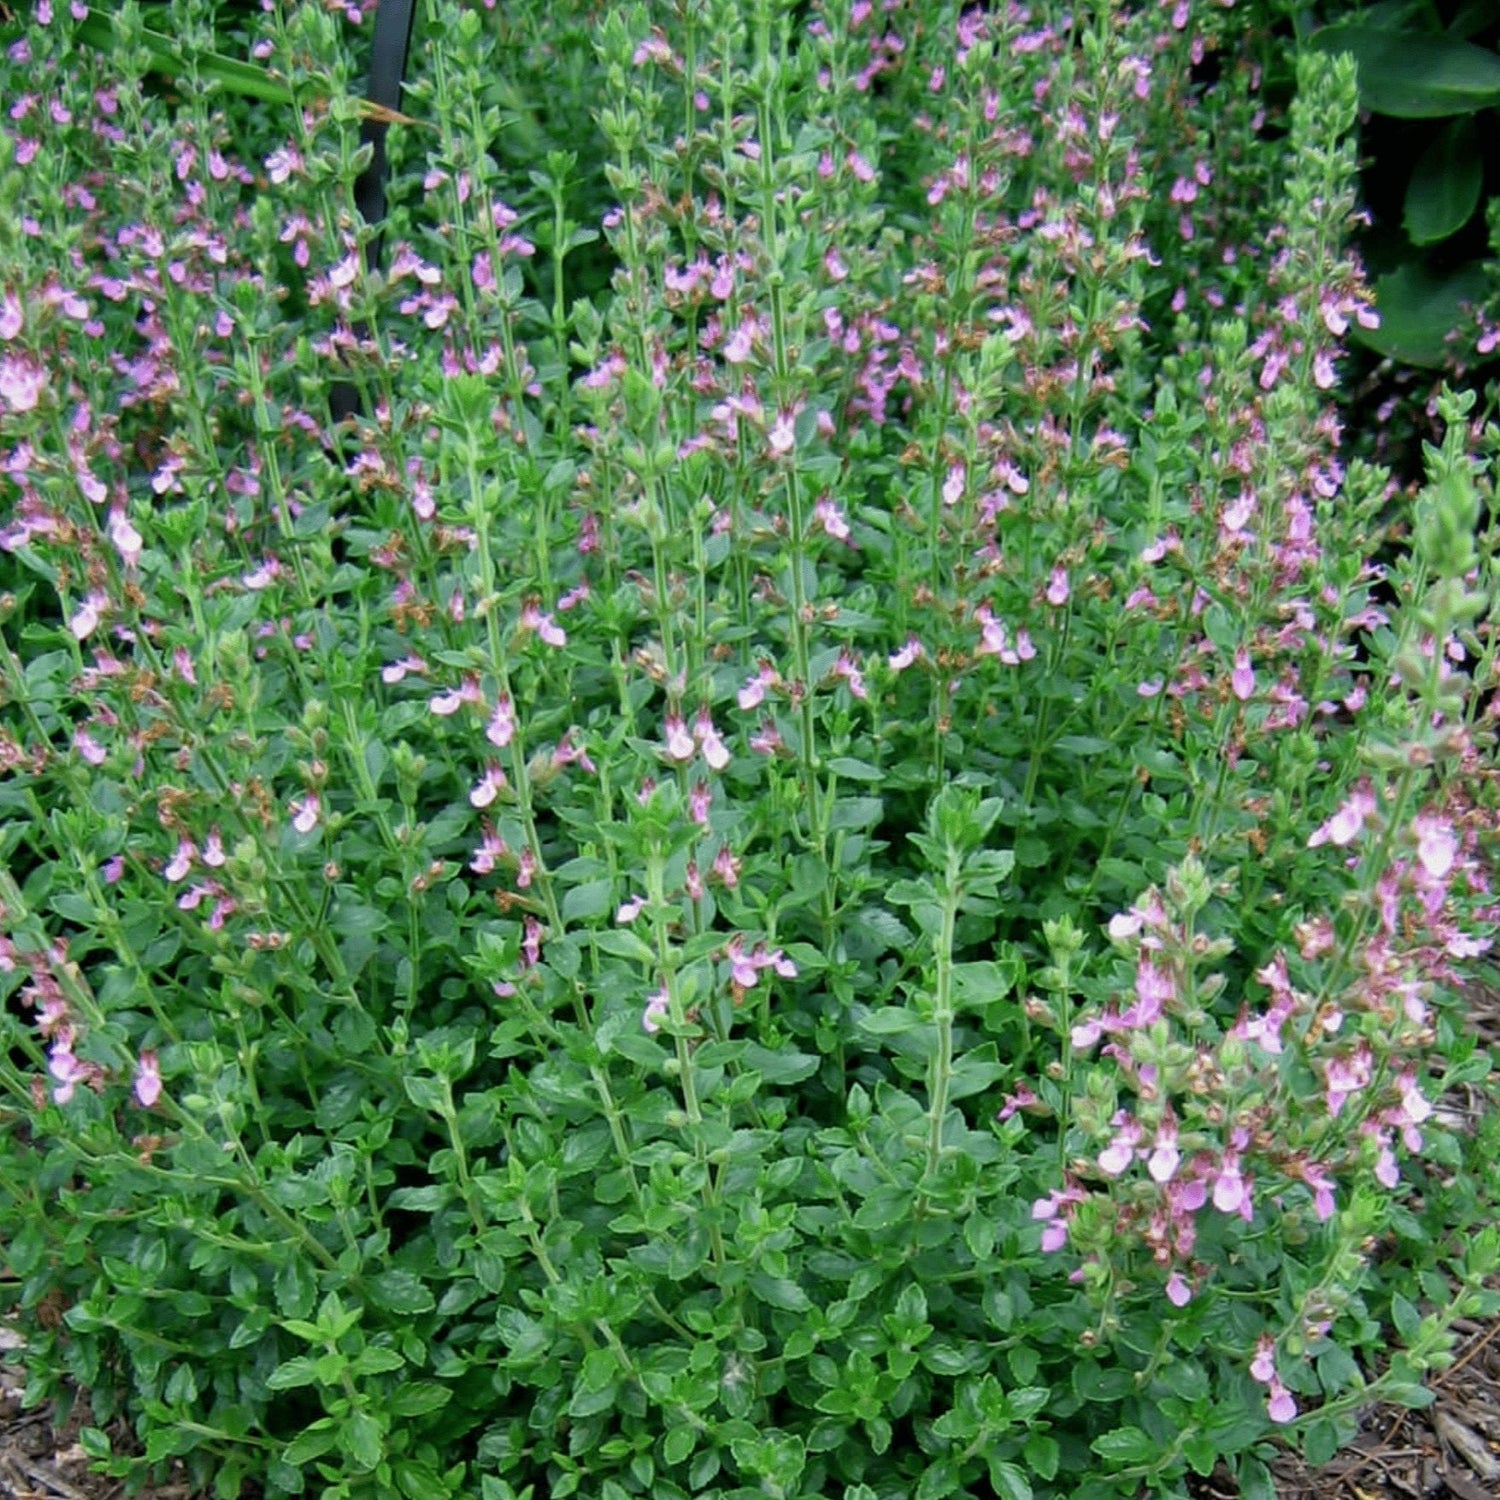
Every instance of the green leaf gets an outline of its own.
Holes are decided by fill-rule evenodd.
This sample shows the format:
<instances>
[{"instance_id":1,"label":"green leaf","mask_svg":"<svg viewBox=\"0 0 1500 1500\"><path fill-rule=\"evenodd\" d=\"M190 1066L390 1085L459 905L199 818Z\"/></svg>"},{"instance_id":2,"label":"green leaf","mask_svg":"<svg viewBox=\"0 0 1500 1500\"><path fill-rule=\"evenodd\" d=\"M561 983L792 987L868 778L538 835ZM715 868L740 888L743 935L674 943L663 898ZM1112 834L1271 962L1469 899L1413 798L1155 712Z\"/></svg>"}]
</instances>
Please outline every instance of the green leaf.
<instances>
[{"instance_id":1,"label":"green leaf","mask_svg":"<svg viewBox=\"0 0 1500 1500\"><path fill-rule=\"evenodd\" d=\"M314 1274L297 1253L277 1270L274 1283L277 1306L284 1318L306 1318L312 1311L316 1297L316 1280Z\"/></svg>"},{"instance_id":2,"label":"green leaf","mask_svg":"<svg viewBox=\"0 0 1500 1500\"><path fill-rule=\"evenodd\" d=\"M916 1491L916 1500L941 1500L958 1489L961 1482L961 1475L958 1464L952 1460L942 1459L930 1465L923 1474Z\"/></svg>"},{"instance_id":3,"label":"green leaf","mask_svg":"<svg viewBox=\"0 0 1500 1500\"><path fill-rule=\"evenodd\" d=\"M761 1301L771 1306L793 1312L806 1312L812 1305L811 1300L806 1293L796 1282L784 1277L774 1277L757 1271L749 1276L748 1283L751 1292Z\"/></svg>"},{"instance_id":4,"label":"green leaf","mask_svg":"<svg viewBox=\"0 0 1500 1500\"><path fill-rule=\"evenodd\" d=\"M1247 1454L1238 1459L1237 1474L1241 1500L1276 1500L1276 1486L1270 1470L1265 1463L1255 1456Z\"/></svg>"},{"instance_id":5,"label":"green leaf","mask_svg":"<svg viewBox=\"0 0 1500 1500\"><path fill-rule=\"evenodd\" d=\"M861 829L877 824L883 815L883 800L878 797L837 798L829 812L827 825L830 831Z\"/></svg>"},{"instance_id":6,"label":"green leaf","mask_svg":"<svg viewBox=\"0 0 1500 1500\"><path fill-rule=\"evenodd\" d=\"M987 960L954 964L953 971L955 998L961 1004L984 1004L1003 998L1011 989L1016 978L1013 966L1003 967L995 961Z\"/></svg>"},{"instance_id":7,"label":"green leaf","mask_svg":"<svg viewBox=\"0 0 1500 1500\"><path fill-rule=\"evenodd\" d=\"M1032 1433L1028 1437L1023 1450L1023 1456L1030 1468L1038 1477L1049 1481L1057 1474L1060 1458L1060 1445L1056 1439L1044 1433Z\"/></svg>"},{"instance_id":8,"label":"green leaf","mask_svg":"<svg viewBox=\"0 0 1500 1500\"><path fill-rule=\"evenodd\" d=\"M654 964L655 956L652 949L635 933L625 929L610 929L588 934L588 938L603 952L612 956L647 964Z\"/></svg>"},{"instance_id":9,"label":"green leaf","mask_svg":"<svg viewBox=\"0 0 1500 1500\"><path fill-rule=\"evenodd\" d=\"M376 1306L398 1314L409 1315L430 1311L435 1305L434 1293L411 1271L393 1269L370 1278L368 1284L371 1302Z\"/></svg>"},{"instance_id":10,"label":"green leaf","mask_svg":"<svg viewBox=\"0 0 1500 1500\"><path fill-rule=\"evenodd\" d=\"M1033 1492L1031 1484L1024 1471L1014 1463L992 1459L989 1462L989 1473L991 1486L1000 1500L1032 1500Z\"/></svg>"},{"instance_id":11,"label":"green leaf","mask_svg":"<svg viewBox=\"0 0 1500 1500\"><path fill-rule=\"evenodd\" d=\"M613 897L614 886L610 879L602 879L585 883L572 888L565 893L562 904L562 916L566 921L583 920L600 916L610 911L614 904Z\"/></svg>"},{"instance_id":12,"label":"green leaf","mask_svg":"<svg viewBox=\"0 0 1500 1500\"><path fill-rule=\"evenodd\" d=\"M918 1029L924 1024L919 1017L901 1007L886 1007L866 1014L857 1023L860 1030L874 1036L888 1036L901 1035Z\"/></svg>"},{"instance_id":13,"label":"green leaf","mask_svg":"<svg viewBox=\"0 0 1500 1500\"><path fill-rule=\"evenodd\" d=\"M668 1465L676 1465L685 1462L691 1455L696 1445L697 1433L691 1425L685 1423L668 1429L663 1442L663 1458Z\"/></svg>"},{"instance_id":14,"label":"green leaf","mask_svg":"<svg viewBox=\"0 0 1500 1500\"><path fill-rule=\"evenodd\" d=\"M434 1382L417 1382L398 1386L383 1398L387 1407L393 1414L401 1416L416 1416L425 1415L439 1409L451 1399L452 1391Z\"/></svg>"},{"instance_id":15,"label":"green leaf","mask_svg":"<svg viewBox=\"0 0 1500 1500\"><path fill-rule=\"evenodd\" d=\"M266 1377L266 1386L273 1390L285 1390L319 1383L313 1360L306 1356L296 1356L280 1365Z\"/></svg>"},{"instance_id":16,"label":"green leaf","mask_svg":"<svg viewBox=\"0 0 1500 1500\"><path fill-rule=\"evenodd\" d=\"M886 779L886 772L871 764L847 757L834 757L828 761L828 768L839 776L851 780L865 782L879 782Z\"/></svg>"},{"instance_id":17,"label":"green leaf","mask_svg":"<svg viewBox=\"0 0 1500 1500\"><path fill-rule=\"evenodd\" d=\"M1124 1466L1149 1462L1159 1454L1161 1445L1142 1429L1134 1426L1124 1426L1113 1431L1102 1434L1091 1443L1091 1449L1107 1462Z\"/></svg>"},{"instance_id":18,"label":"green leaf","mask_svg":"<svg viewBox=\"0 0 1500 1500\"><path fill-rule=\"evenodd\" d=\"M1357 63L1360 107L1396 118L1417 119L1467 114L1500 103L1500 58L1494 51L1438 33L1392 30L1351 23L1319 30L1308 41L1313 49L1330 54L1349 52Z\"/></svg>"},{"instance_id":19,"label":"green leaf","mask_svg":"<svg viewBox=\"0 0 1500 1500\"><path fill-rule=\"evenodd\" d=\"M282 1461L293 1468L297 1468L333 1448L340 1438L330 1418L322 1418L314 1422L289 1443L282 1453Z\"/></svg>"},{"instance_id":20,"label":"green leaf","mask_svg":"<svg viewBox=\"0 0 1500 1500\"><path fill-rule=\"evenodd\" d=\"M1403 225L1409 238L1417 245L1435 244L1457 232L1471 219L1478 205L1483 185L1484 163L1473 120L1466 117L1451 122L1440 131L1414 167L1405 198Z\"/></svg>"},{"instance_id":21,"label":"green leaf","mask_svg":"<svg viewBox=\"0 0 1500 1500\"><path fill-rule=\"evenodd\" d=\"M367 1411L356 1410L347 1417L340 1430L339 1443L345 1454L363 1471L373 1470L381 1461L384 1450L384 1434L379 1421Z\"/></svg>"},{"instance_id":22,"label":"green leaf","mask_svg":"<svg viewBox=\"0 0 1500 1500\"><path fill-rule=\"evenodd\" d=\"M981 1092L1003 1078L1010 1070L1009 1065L998 1062L996 1043L988 1043L957 1058L953 1065L949 1090L949 1100L956 1100Z\"/></svg>"}]
</instances>

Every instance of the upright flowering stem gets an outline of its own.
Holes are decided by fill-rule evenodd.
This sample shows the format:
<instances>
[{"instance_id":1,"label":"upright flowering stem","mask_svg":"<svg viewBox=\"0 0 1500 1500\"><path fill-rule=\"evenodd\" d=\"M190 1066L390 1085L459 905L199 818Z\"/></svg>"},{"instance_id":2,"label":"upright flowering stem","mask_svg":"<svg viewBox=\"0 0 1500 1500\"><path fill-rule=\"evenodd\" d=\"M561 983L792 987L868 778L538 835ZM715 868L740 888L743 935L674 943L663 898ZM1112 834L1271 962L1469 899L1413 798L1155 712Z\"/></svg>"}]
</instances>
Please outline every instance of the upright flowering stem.
<instances>
[{"instance_id":1,"label":"upright flowering stem","mask_svg":"<svg viewBox=\"0 0 1500 1500\"><path fill-rule=\"evenodd\" d=\"M789 622L796 676L803 689L799 704L799 755L803 772L810 845L828 864L826 820L816 733L815 690L811 666L811 603L807 596L802 564L808 552L805 505L794 451L783 469L788 514L787 569L790 581ZM795 395L789 363L785 271L780 230L772 108L774 70L769 50L773 6L763 2L757 9L758 83L757 113L760 151L761 225L768 265L765 278L771 311L772 357L772 395L779 409L789 409ZM831 915L835 874L830 865L828 875L830 889L825 899L825 915Z\"/></svg>"},{"instance_id":2,"label":"upright flowering stem","mask_svg":"<svg viewBox=\"0 0 1500 1500\"><path fill-rule=\"evenodd\" d=\"M480 429L472 412L466 407L461 416L462 464L469 495L471 524L475 537L482 597L478 606L484 613L489 668L501 700L515 703L499 612L502 596L491 540L492 515L486 500L486 483L481 472ZM510 778L529 849L536 863L536 876L553 934L560 935L564 926L537 829L532 782L525 750L524 724L517 724L508 746ZM483 384L466 388L465 396L483 400Z\"/></svg>"},{"instance_id":3,"label":"upright flowering stem","mask_svg":"<svg viewBox=\"0 0 1500 1500\"><path fill-rule=\"evenodd\" d=\"M942 890L941 924L935 944L935 983L933 1018L937 1031L936 1047L928 1064L928 1091L929 1095L925 1182L935 1182L942 1157L942 1139L953 1073L953 1029L955 1016L953 992L954 950L958 912L963 897L962 852L950 845L947 851ZM918 1215L924 1211L927 1200L925 1185L917 1200Z\"/></svg>"}]
</instances>

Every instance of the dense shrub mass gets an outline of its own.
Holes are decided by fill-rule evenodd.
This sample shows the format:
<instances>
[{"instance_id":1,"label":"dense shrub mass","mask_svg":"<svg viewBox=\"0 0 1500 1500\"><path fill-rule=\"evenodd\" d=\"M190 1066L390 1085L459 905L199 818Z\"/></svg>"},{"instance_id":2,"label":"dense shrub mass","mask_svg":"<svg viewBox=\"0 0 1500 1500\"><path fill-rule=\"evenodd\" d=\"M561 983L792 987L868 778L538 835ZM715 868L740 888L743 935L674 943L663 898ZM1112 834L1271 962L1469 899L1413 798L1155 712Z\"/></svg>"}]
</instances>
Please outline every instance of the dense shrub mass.
<instances>
[{"instance_id":1,"label":"dense shrub mass","mask_svg":"<svg viewBox=\"0 0 1500 1500\"><path fill-rule=\"evenodd\" d=\"M204 3L121 11L107 59L80 51L66 7L44 5L8 51L0 145L0 991L6 998L0 1231L36 1398L86 1388L88 1447L133 1479L175 1457L218 1495L441 1496L1094 1497L1176 1494L1220 1464L1264 1500L1277 1435L1329 1455L1374 1396L1417 1402L1454 1317L1493 1308L1496 1122L1447 1107L1486 1077L1458 990L1494 931L1494 431L1452 395L1420 489L1342 456L1337 384L1343 337L1377 317L1347 241L1356 81L1348 60L1308 59L1289 112L1263 101L1253 19L1220 4L958 8L942 2L424 8L379 271L350 193L363 159L349 81L368 14L279 4L232 22L297 105L238 102L193 61L214 35ZM147 73L146 22L189 58L170 87ZM362 410L335 430L328 392L351 381ZM123 1412L145 1453L113 1452L104 1428Z\"/></svg>"}]
</instances>

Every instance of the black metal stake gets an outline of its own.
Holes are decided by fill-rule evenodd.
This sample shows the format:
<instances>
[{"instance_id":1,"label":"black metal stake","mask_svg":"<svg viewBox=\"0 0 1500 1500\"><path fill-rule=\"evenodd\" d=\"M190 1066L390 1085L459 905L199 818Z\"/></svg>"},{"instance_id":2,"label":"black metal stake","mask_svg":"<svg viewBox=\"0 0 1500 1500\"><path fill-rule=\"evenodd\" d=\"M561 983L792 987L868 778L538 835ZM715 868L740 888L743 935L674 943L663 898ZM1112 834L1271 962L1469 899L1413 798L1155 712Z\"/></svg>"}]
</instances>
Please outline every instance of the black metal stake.
<instances>
[{"instance_id":1,"label":"black metal stake","mask_svg":"<svg viewBox=\"0 0 1500 1500\"><path fill-rule=\"evenodd\" d=\"M367 98L391 112L400 111L403 81L413 24L415 0L378 0L374 25L373 48ZM367 224L381 226L386 210L385 190L389 167L386 151L388 122L366 117L361 126L361 142L373 146L372 158L354 185L356 209ZM340 381L333 384L328 401L335 426L360 412L360 394L351 382ZM364 264L367 273L380 268L383 248L383 228L365 245ZM360 342L370 336L368 326L357 322L352 331Z\"/></svg>"}]
</instances>

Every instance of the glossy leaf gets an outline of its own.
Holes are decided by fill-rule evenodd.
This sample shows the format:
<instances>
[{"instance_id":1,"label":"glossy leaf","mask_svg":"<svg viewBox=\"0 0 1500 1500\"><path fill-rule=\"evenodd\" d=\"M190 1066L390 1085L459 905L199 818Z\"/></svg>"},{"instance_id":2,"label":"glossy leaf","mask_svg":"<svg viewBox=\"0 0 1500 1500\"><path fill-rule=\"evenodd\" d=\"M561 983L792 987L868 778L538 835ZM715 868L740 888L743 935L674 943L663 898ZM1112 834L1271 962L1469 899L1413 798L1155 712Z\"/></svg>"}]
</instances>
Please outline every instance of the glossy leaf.
<instances>
[{"instance_id":1,"label":"glossy leaf","mask_svg":"<svg viewBox=\"0 0 1500 1500\"><path fill-rule=\"evenodd\" d=\"M284 80L266 68L212 52L199 52L191 62L201 76L217 80L228 92L274 105L291 106L298 97ZM140 45L148 55L150 71L166 78L176 78L190 71L189 61L169 36L144 28L140 34ZM75 39L104 52L113 52L118 44L110 16L90 7L76 24ZM423 126L423 122L365 99L357 102L361 117L389 123Z\"/></svg>"},{"instance_id":2,"label":"glossy leaf","mask_svg":"<svg viewBox=\"0 0 1500 1500\"><path fill-rule=\"evenodd\" d=\"M1474 44L1436 33L1389 30L1364 25L1348 24L1324 29L1314 34L1308 45L1324 53L1352 53L1357 65L1360 107L1397 118L1435 118L1465 114L1500 103L1500 55Z\"/></svg>"},{"instance_id":3,"label":"glossy leaf","mask_svg":"<svg viewBox=\"0 0 1500 1500\"><path fill-rule=\"evenodd\" d=\"M1448 334L1463 322L1466 307L1480 300L1485 295L1486 281L1482 266L1475 261L1445 275L1430 272L1412 262L1377 280L1373 290L1382 325L1376 330L1356 329L1359 340L1379 353L1409 364L1432 368L1440 367L1449 353Z\"/></svg>"},{"instance_id":4,"label":"glossy leaf","mask_svg":"<svg viewBox=\"0 0 1500 1500\"><path fill-rule=\"evenodd\" d=\"M1461 118L1444 127L1416 164L1406 194L1403 222L1407 235L1415 244L1424 245L1444 240L1462 228L1474 214L1482 191L1484 168L1473 119Z\"/></svg>"}]
</instances>

